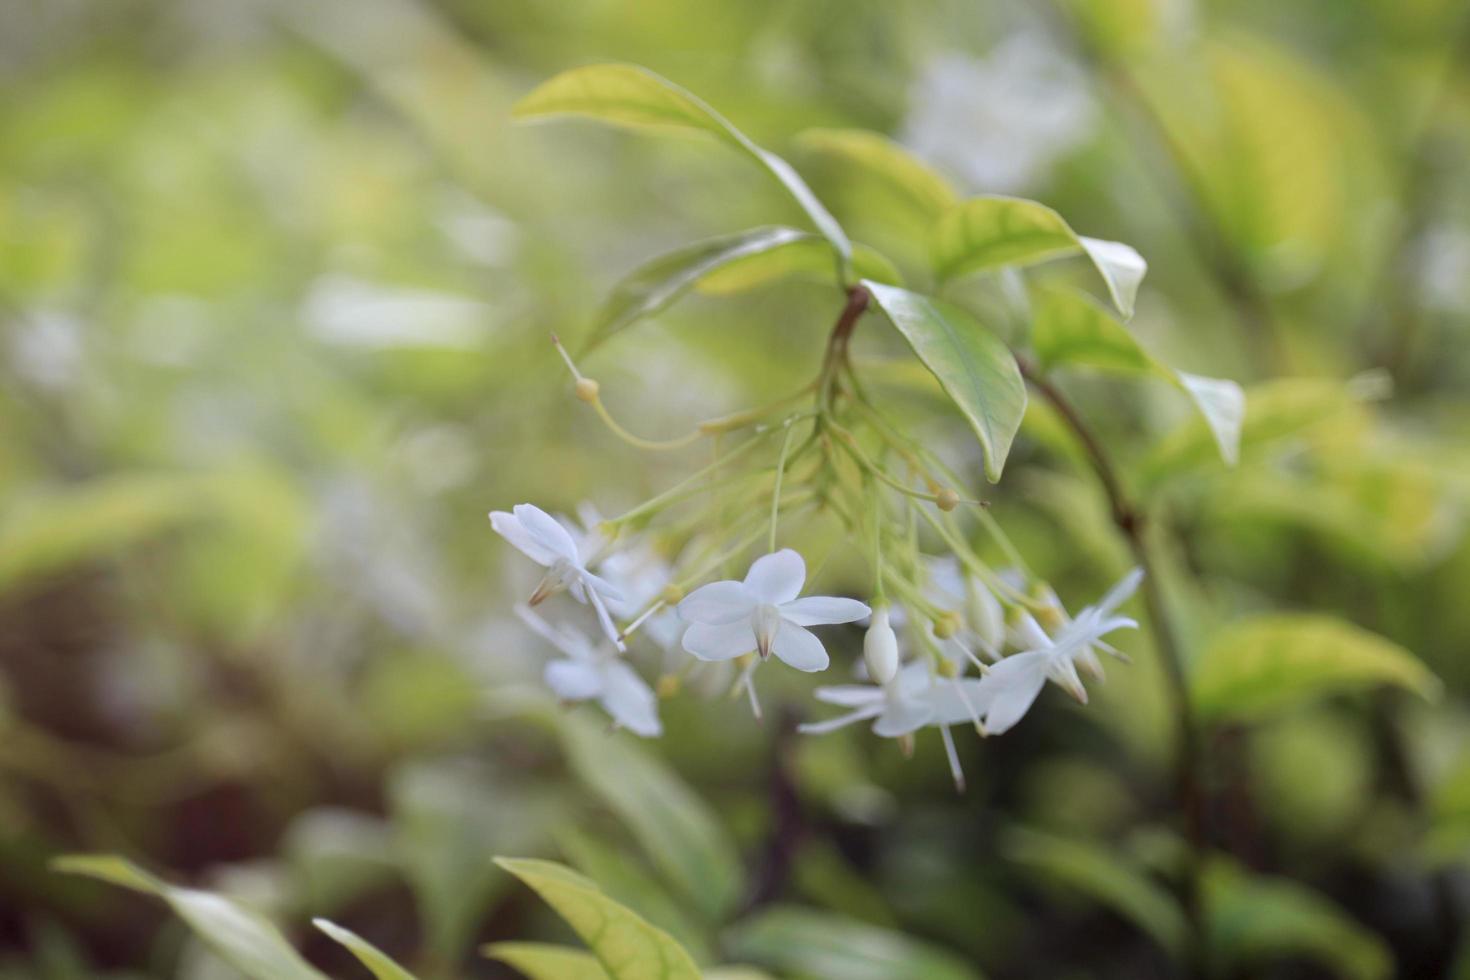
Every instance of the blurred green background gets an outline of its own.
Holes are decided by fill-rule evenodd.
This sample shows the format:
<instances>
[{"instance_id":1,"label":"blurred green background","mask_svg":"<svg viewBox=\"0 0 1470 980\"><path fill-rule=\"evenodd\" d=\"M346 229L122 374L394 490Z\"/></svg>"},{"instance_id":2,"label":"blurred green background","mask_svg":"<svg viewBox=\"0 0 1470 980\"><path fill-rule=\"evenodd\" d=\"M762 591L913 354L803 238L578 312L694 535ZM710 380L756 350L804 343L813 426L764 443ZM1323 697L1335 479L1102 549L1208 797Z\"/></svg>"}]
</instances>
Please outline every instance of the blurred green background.
<instances>
[{"instance_id":1,"label":"blurred green background","mask_svg":"<svg viewBox=\"0 0 1470 980\"><path fill-rule=\"evenodd\" d=\"M582 338L606 289L643 260L689 240L802 217L745 162L710 143L567 125L512 126L511 105L545 76L592 60L636 61L682 83L795 164L853 233L910 267L925 257L891 201L798 134L813 127L866 127L895 137L969 193L1022 194L1056 207L1082 233L1130 242L1151 262L1133 329L1178 368L1241 381L1254 414L1239 469L1203 462L1153 489L1169 533L1170 592L1194 650L1234 617L1272 609L1337 615L1413 651L1444 683L1438 699L1368 688L1309 698L1210 731L1208 779L1220 893L1221 976L1470 976L1470 542L1470 10L1462 0L1094 0L880 3L869 0L184 2L6 0L0 45L0 977L233 977L154 903L47 870L58 853L110 850L267 910L331 976L366 976L346 953L304 926L312 914L344 922L427 977L512 975L473 951L478 941L569 936L538 900L489 863L495 853L567 859L711 961L745 960L793 977L1180 976L1142 900L1101 859L1151 874L1176 854L1162 679L1145 632L1087 710L1051 693L1013 734L961 747L972 786L957 797L935 744L909 761L861 731L797 741L781 719L811 718L807 679L773 678L763 728L740 702L684 695L661 705L669 735L655 744L601 736L595 708L561 716L520 708L548 653L509 614L535 576L488 528L484 512L527 500L568 513L585 499L614 514L688 473L690 456L648 458L613 441L573 399L547 334ZM790 389L810 375L839 301L829 286L787 281L736 296L695 296L589 360L610 406L639 431L660 436ZM992 510L1068 602L1080 604L1124 570L1128 557L1073 447L1040 415L1025 426ZM1079 374L1068 386L1143 484L1152 452L1188 414L1168 390ZM687 815L720 871L680 864L639 806Z\"/></svg>"}]
</instances>

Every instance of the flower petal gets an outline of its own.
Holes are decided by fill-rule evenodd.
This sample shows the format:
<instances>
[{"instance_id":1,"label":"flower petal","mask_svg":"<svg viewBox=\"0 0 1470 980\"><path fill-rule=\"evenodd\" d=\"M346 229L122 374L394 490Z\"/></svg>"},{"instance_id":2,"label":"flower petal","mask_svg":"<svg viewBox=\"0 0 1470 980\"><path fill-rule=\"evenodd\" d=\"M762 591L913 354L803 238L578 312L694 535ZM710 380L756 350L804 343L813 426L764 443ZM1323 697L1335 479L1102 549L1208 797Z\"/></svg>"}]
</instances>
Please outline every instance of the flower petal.
<instances>
[{"instance_id":1,"label":"flower petal","mask_svg":"<svg viewBox=\"0 0 1470 980\"><path fill-rule=\"evenodd\" d=\"M504 538L518 550L539 564L548 566L554 562L557 556L555 552L545 546L510 512L494 511L489 514L493 530Z\"/></svg>"},{"instance_id":2,"label":"flower petal","mask_svg":"<svg viewBox=\"0 0 1470 980\"><path fill-rule=\"evenodd\" d=\"M564 527L547 513L534 505L528 503L516 505L513 509L514 516L531 535L544 547L556 555L580 566L576 542Z\"/></svg>"},{"instance_id":3,"label":"flower petal","mask_svg":"<svg viewBox=\"0 0 1470 980\"><path fill-rule=\"evenodd\" d=\"M876 716L881 710L879 706L874 705L818 722L803 723L798 726L798 732L805 734L824 734Z\"/></svg>"},{"instance_id":4,"label":"flower petal","mask_svg":"<svg viewBox=\"0 0 1470 980\"><path fill-rule=\"evenodd\" d=\"M602 691L600 702L609 715L621 726L643 737L655 737L663 733L657 711L657 699L649 685L628 665L618 660L604 662L602 670Z\"/></svg>"},{"instance_id":5,"label":"flower petal","mask_svg":"<svg viewBox=\"0 0 1470 980\"><path fill-rule=\"evenodd\" d=\"M857 600L838 597L810 596L793 600L778 607L783 618L800 626L806 626L847 623L862 619L871 613L869 606Z\"/></svg>"},{"instance_id":6,"label":"flower petal","mask_svg":"<svg viewBox=\"0 0 1470 980\"><path fill-rule=\"evenodd\" d=\"M611 602L622 602L625 598L621 590L605 579L584 569L579 572L579 578L584 582L585 586L596 591Z\"/></svg>"},{"instance_id":7,"label":"flower petal","mask_svg":"<svg viewBox=\"0 0 1470 980\"><path fill-rule=\"evenodd\" d=\"M683 648L698 659L709 661L729 660L756 649L756 639L748 619L731 623L716 624L704 623L695 623L686 630L683 639Z\"/></svg>"},{"instance_id":8,"label":"flower petal","mask_svg":"<svg viewBox=\"0 0 1470 980\"><path fill-rule=\"evenodd\" d=\"M772 652L776 657L792 667L802 671L811 672L823 670L829 665L829 658L821 642L813 633L802 627L789 623L783 623L776 635L772 644Z\"/></svg>"},{"instance_id":9,"label":"flower petal","mask_svg":"<svg viewBox=\"0 0 1470 980\"><path fill-rule=\"evenodd\" d=\"M880 704L885 697L882 688L872 685L839 685L819 687L813 692L816 699L825 703L842 706L857 707L872 704Z\"/></svg>"},{"instance_id":10,"label":"flower petal","mask_svg":"<svg viewBox=\"0 0 1470 980\"><path fill-rule=\"evenodd\" d=\"M677 609L679 616L687 622L717 625L730 623L749 617L755 603L742 583L729 580L709 583L695 590L678 603Z\"/></svg>"},{"instance_id":11,"label":"flower petal","mask_svg":"<svg viewBox=\"0 0 1470 980\"><path fill-rule=\"evenodd\" d=\"M559 698L566 701L580 701L597 696L601 691L603 682L599 671L594 664L577 661L560 659L552 661L546 665L543 675L544 681Z\"/></svg>"},{"instance_id":12,"label":"flower petal","mask_svg":"<svg viewBox=\"0 0 1470 980\"><path fill-rule=\"evenodd\" d=\"M873 732L881 737L891 738L910 733L922 728L932 720L934 713L930 704L926 700L902 698L895 698L889 702L885 709L872 726Z\"/></svg>"},{"instance_id":13,"label":"flower petal","mask_svg":"<svg viewBox=\"0 0 1470 980\"><path fill-rule=\"evenodd\" d=\"M1135 567L1114 585L1095 606L1103 615L1110 613L1129 598L1136 591L1144 576L1143 568Z\"/></svg>"},{"instance_id":14,"label":"flower petal","mask_svg":"<svg viewBox=\"0 0 1470 980\"><path fill-rule=\"evenodd\" d=\"M985 728L988 734L1000 734L1010 729L1025 715L1045 684L1051 655L1048 651L1029 651L1004 658L992 667L981 681L981 691L989 707L985 715Z\"/></svg>"},{"instance_id":15,"label":"flower petal","mask_svg":"<svg viewBox=\"0 0 1470 980\"><path fill-rule=\"evenodd\" d=\"M563 625L553 626L526 605L518 604L514 609L515 614L531 631L551 645L568 658L581 661L594 659L594 646L590 639L573 627Z\"/></svg>"},{"instance_id":16,"label":"flower petal","mask_svg":"<svg viewBox=\"0 0 1470 980\"><path fill-rule=\"evenodd\" d=\"M593 589L588 589L585 594L596 614L604 633L619 651L625 651L626 647L600 593Z\"/></svg>"},{"instance_id":17,"label":"flower petal","mask_svg":"<svg viewBox=\"0 0 1470 980\"><path fill-rule=\"evenodd\" d=\"M796 598L804 584L806 573L805 563L800 554L791 549L784 549L758 558L750 568L744 580L745 589L758 601L780 605Z\"/></svg>"},{"instance_id":18,"label":"flower petal","mask_svg":"<svg viewBox=\"0 0 1470 980\"><path fill-rule=\"evenodd\" d=\"M983 680L971 678L938 680L926 694L926 698L934 711L933 723L941 725L961 724L975 721L985 716L990 708L995 689L985 689Z\"/></svg>"}]
</instances>

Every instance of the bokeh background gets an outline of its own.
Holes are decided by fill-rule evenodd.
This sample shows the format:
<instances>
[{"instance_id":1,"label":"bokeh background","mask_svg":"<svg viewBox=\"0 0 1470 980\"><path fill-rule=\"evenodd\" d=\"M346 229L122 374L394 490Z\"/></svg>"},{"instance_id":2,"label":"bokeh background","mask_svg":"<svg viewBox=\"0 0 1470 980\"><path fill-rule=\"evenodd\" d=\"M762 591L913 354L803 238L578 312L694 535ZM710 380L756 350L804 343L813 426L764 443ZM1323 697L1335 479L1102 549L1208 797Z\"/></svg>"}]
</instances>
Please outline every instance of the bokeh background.
<instances>
[{"instance_id":1,"label":"bokeh background","mask_svg":"<svg viewBox=\"0 0 1470 980\"><path fill-rule=\"evenodd\" d=\"M749 164L711 143L618 132L584 124L513 126L510 106L545 76L595 60L637 61L685 85L798 166L852 232L909 266L924 255L883 194L798 135L814 127L866 127L894 137L970 193L1021 194L1057 207L1083 233L1132 243L1151 261L1133 328L1171 363L1286 400L1321 396L1310 424L1250 434L1240 469L1203 464L1163 491L1176 600L1193 642L1239 614L1272 609L1333 613L1411 649L1444 683L1438 699L1378 689L1321 698L1210 734L1208 785L1223 875L1258 875L1281 886L1219 926L1224 976L1470 976L1470 602L1470 342L1470 11L1462 0L1062 0L1055 2L357 0L353 2L5 0L0 33L0 977L233 977L155 902L47 870L60 852L119 851L176 879L223 890L269 912L331 976L367 975L305 922L329 914L429 977L512 975L474 952L477 941L569 936L537 899L489 863L493 854L555 855L578 866L712 960L744 959L791 977L1174 977L1180 969L1115 893L1098 853L1165 867L1178 846L1162 679L1145 631L1086 710L1053 692L1006 738L963 741L969 792L956 795L935 742L909 760L861 731L799 741L785 724L814 716L803 679L770 677L767 725L755 726L742 702L687 694L661 706L670 735L655 744L602 736L595 707L559 717L523 708L548 652L509 615L536 577L488 528L485 511L528 500L569 514L584 500L611 514L676 481L691 457L650 458L614 441L574 399L547 336L584 337L605 290L643 260L691 239L802 218ZM588 361L618 416L652 436L790 389L810 375L840 299L828 285L785 281L737 296L695 296ZM992 510L1069 604L1088 601L1129 563L1075 449L1041 416L1025 427ZM1168 390L1079 374L1068 386L1124 460L1141 460L1187 413ZM669 873L638 808L695 811L737 858L737 883ZM717 917L680 887L738 895ZM1250 911L1308 924L1273 938ZM977 451L954 448L979 483Z\"/></svg>"}]
</instances>

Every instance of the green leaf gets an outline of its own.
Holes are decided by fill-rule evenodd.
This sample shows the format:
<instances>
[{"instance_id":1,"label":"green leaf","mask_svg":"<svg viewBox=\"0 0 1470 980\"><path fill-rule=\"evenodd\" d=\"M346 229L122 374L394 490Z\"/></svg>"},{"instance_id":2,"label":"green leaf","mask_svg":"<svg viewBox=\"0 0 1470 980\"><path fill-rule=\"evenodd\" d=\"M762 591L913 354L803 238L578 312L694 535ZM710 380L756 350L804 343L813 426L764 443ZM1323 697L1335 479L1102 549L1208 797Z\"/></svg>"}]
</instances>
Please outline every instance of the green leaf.
<instances>
[{"instance_id":1,"label":"green leaf","mask_svg":"<svg viewBox=\"0 0 1470 980\"><path fill-rule=\"evenodd\" d=\"M590 350L640 319L658 313L699 281L722 267L803 239L807 235L796 229L780 227L764 227L698 242L678 249L642 265L617 285L604 306L586 349Z\"/></svg>"},{"instance_id":2,"label":"green leaf","mask_svg":"<svg viewBox=\"0 0 1470 980\"><path fill-rule=\"evenodd\" d=\"M524 119L561 115L579 115L618 125L683 128L707 133L749 155L771 174L796 201L836 253L844 279L851 265L852 247L843 229L786 160L760 147L706 103L678 85L642 67L628 64L598 64L563 72L540 85L515 107L514 116Z\"/></svg>"},{"instance_id":3,"label":"green leaf","mask_svg":"<svg viewBox=\"0 0 1470 980\"><path fill-rule=\"evenodd\" d=\"M1174 370L1153 357L1124 326L1086 294L1076 290L1042 290L1033 319L1032 339L1041 367L1046 370L1061 366L1085 366L1099 369L1152 375L1162 378L1183 391L1196 406L1223 460L1231 467L1238 463L1241 428L1245 411L1245 392L1233 381L1200 376Z\"/></svg>"},{"instance_id":4,"label":"green leaf","mask_svg":"<svg viewBox=\"0 0 1470 980\"><path fill-rule=\"evenodd\" d=\"M1006 456L1025 411L1026 390L1014 358L1004 343L958 306L898 287L864 281L877 304L908 341L919 358L936 377L974 429L984 453L986 476L994 483L1000 478Z\"/></svg>"},{"instance_id":5,"label":"green leaf","mask_svg":"<svg viewBox=\"0 0 1470 980\"><path fill-rule=\"evenodd\" d=\"M207 482L194 475L150 474L118 474L78 485L48 490L44 495L11 504L0 527L0 590L31 579L50 574L76 563L108 556L125 548L200 518L211 510L212 501L206 492Z\"/></svg>"},{"instance_id":6,"label":"green leaf","mask_svg":"<svg viewBox=\"0 0 1470 980\"><path fill-rule=\"evenodd\" d=\"M629 909L610 899L590 880L562 865L544 860L497 858L495 862L537 892L573 929L590 947L611 980L644 980L648 978L675 980L699 980L699 970L687 952L668 934L650 924Z\"/></svg>"},{"instance_id":7,"label":"green leaf","mask_svg":"<svg viewBox=\"0 0 1470 980\"><path fill-rule=\"evenodd\" d=\"M1328 616L1300 614L1273 614L1246 619L1228 627L1212 640L1196 667L1192 681L1193 696L1202 715L1213 721L1255 719L1327 695L1382 685L1400 686L1430 699L1438 693L1440 682L1418 659L1399 645L1347 622Z\"/></svg>"},{"instance_id":8,"label":"green leaf","mask_svg":"<svg viewBox=\"0 0 1470 980\"><path fill-rule=\"evenodd\" d=\"M985 196L965 201L947 210L936 225L932 250L935 275L942 282L971 273L1013 265L1027 265L1084 253L1098 270L1116 307L1126 317L1132 317L1137 290L1146 272L1147 264L1135 250L1125 244L1078 236L1057 212L1037 202L1013 197Z\"/></svg>"},{"instance_id":9,"label":"green leaf","mask_svg":"<svg viewBox=\"0 0 1470 980\"><path fill-rule=\"evenodd\" d=\"M944 212L957 203L956 193L948 180L918 159L898 143L878 133L860 129L811 129L799 134L796 141L799 148L809 153L836 158L850 165L870 178L901 204L915 222L928 227Z\"/></svg>"},{"instance_id":10,"label":"green leaf","mask_svg":"<svg viewBox=\"0 0 1470 980\"><path fill-rule=\"evenodd\" d=\"M1238 440L1238 458L1247 459L1288 438L1305 435L1336 419L1356 423L1359 419L1358 399L1348 384L1330 379L1308 378L1288 378L1270 381L1252 387L1245 396ZM1145 486L1154 486L1209 465L1216 454L1219 443L1216 434L1203 418L1186 423L1165 436L1138 467L1140 483Z\"/></svg>"},{"instance_id":11,"label":"green leaf","mask_svg":"<svg viewBox=\"0 0 1470 980\"><path fill-rule=\"evenodd\" d=\"M630 829L657 868L707 919L716 920L729 910L739 894L742 878L738 852L710 808L676 775L627 735L611 734L579 717L569 715L559 717L559 728L571 766L580 781L596 792Z\"/></svg>"},{"instance_id":12,"label":"green leaf","mask_svg":"<svg viewBox=\"0 0 1470 980\"><path fill-rule=\"evenodd\" d=\"M1288 956L1309 956L1334 967L1338 975L1353 980L1380 980L1392 974L1392 956L1383 941L1322 896L1294 882L1278 878L1253 875L1222 857L1208 865L1203 884L1203 904L1206 915L1206 933L1214 961L1232 965L1234 974L1250 976L1261 961Z\"/></svg>"},{"instance_id":13,"label":"green leaf","mask_svg":"<svg viewBox=\"0 0 1470 980\"><path fill-rule=\"evenodd\" d=\"M964 960L944 950L897 932L834 914L799 907L774 905L737 925L726 934L726 947L732 955L765 965L779 972L827 980L891 980L898 977L931 980L976 980L979 976Z\"/></svg>"},{"instance_id":14,"label":"green leaf","mask_svg":"<svg viewBox=\"0 0 1470 980\"><path fill-rule=\"evenodd\" d=\"M616 286L604 306L584 350L591 350L641 319L660 313L693 286L706 293L735 293L787 276L810 275L831 282L831 248L817 235L786 227L764 227L694 243L666 254L639 267ZM899 273L885 256L870 247L857 245L852 259L857 273L884 281L900 281Z\"/></svg>"},{"instance_id":15,"label":"green leaf","mask_svg":"<svg viewBox=\"0 0 1470 980\"><path fill-rule=\"evenodd\" d=\"M1111 850L1092 842L1066 839L1028 830L1015 829L1005 834L1003 852L1012 860L1063 886L1080 892L1121 915L1149 934L1166 950L1178 958L1185 951L1190 924L1175 899L1155 881Z\"/></svg>"},{"instance_id":16,"label":"green leaf","mask_svg":"<svg viewBox=\"0 0 1470 980\"><path fill-rule=\"evenodd\" d=\"M414 975L405 970L384 953L352 931L323 918L315 918L312 924L340 944L348 948L378 980L416 980Z\"/></svg>"},{"instance_id":17,"label":"green leaf","mask_svg":"<svg viewBox=\"0 0 1470 980\"><path fill-rule=\"evenodd\" d=\"M753 289L784 278L800 278L831 284L831 249L819 236L803 233L800 238L767 251L744 256L717 268L697 281L696 288L701 293L713 295L728 295ZM860 243L854 243L853 266L856 275L886 283L902 285L903 277L892 261L880 251Z\"/></svg>"},{"instance_id":18,"label":"green leaf","mask_svg":"<svg viewBox=\"0 0 1470 980\"><path fill-rule=\"evenodd\" d=\"M114 855L75 855L58 858L52 865L57 871L88 876L163 899L218 956L253 980L327 980L322 974L305 962L274 926L266 918L234 901L213 892L170 886L124 859Z\"/></svg>"},{"instance_id":19,"label":"green leaf","mask_svg":"<svg viewBox=\"0 0 1470 980\"><path fill-rule=\"evenodd\" d=\"M507 963L531 980L607 980L608 975L596 957L583 951L550 944L526 942L501 942L482 946L482 955Z\"/></svg>"}]
</instances>

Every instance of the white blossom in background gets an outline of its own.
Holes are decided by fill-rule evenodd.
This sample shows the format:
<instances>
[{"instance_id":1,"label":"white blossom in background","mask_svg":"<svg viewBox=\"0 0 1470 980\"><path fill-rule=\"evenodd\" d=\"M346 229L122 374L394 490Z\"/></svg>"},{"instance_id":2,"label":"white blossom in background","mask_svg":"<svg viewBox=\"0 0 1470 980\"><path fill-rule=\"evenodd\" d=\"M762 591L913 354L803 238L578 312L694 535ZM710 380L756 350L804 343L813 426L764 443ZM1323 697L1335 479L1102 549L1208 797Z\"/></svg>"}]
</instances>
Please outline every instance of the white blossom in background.
<instances>
[{"instance_id":1,"label":"white blossom in background","mask_svg":"<svg viewBox=\"0 0 1470 980\"><path fill-rule=\"evenodd\" d=\"M84 353L84 335L81 321L68 314L51 311L31 311L24 322L16 324L8 339L10 361L19 375L39 387L52 390L63 390L78 381Z\"/></svg>"},{"instance_id":2,"label":"white blossom in background","mask_svg":"<svg viewBox=\"0 0 1470 980\"><path fill-rule=\"evenodd\" d=\"M955 53L939 55L926 65L911 92L908 113L901 130L901 141L924 158L981 193L1016 193L1039 181L1060 157L1090 136L1098 114L1084 70L1037 31L1023 31L1006 38L981 59Z\"/></svg>"},{"instance_id":3,"label":"white blossom in background","mask_svg":"<svg viewBox=\"0 0 1470 980\"><path fill-rule=\"evenodd\" d=\"M699 659L710 661L729 660L755 650L764 661L772 655L798 670L813 672L827 668L830 659L822 643L807 627L818 625L850 623L870 614L867 604L848 598L814 596L798 598L806 576L805 560L794 550L786 549L756 559L743 581L728 580L706 584L685 597L678 605L678 615L689 625L683 636L684 649Z\"/></svg>"},{"instance_id":4,"label":"white blossom in background","mask_svg":"<svg viewBox=\"0 0 1470 980\"><path fill-rule=\"evenodd\" d=\"M1462 313L1470 311L1470 232L1447 223L1427 230L1416 244L1415 251L1421 301L1426 307L1448 313Z\"/></svg>"},{"instance_id":5,"label":"white blossom in background","mask_svg":"<svg viewBox=\"0 0 1470 980\"><path fill-rule=\"evenodd\" d=\"M625 649L608 608L608 602L621 602L624 597L615 586L588 570L579 551L578 543L563 525L540 508L530 504L518 504L509 512L496 511L489 514L493 529L529 558L549 569L528 602L534 606L557 591L567 590L577 600L592 606L606 635L620 650Z\"/></svg>"},{"instance_id":6,"label":"white blossom in background","mask_svg":"<svg viewBox=\"0 0 1470 980\"><path fill-rule=\"evenodd\" d=\"M1010 729L1025 715L1048 680L1058 684L1081 703L1087 703L1087 693L1076 670L1079 659L1096 663L1095 649L1117 654L1103 639L1105 635L1117 629L1138 627L1135 620L1115 614L1116 608L1129 598L1142 580L1142 570L1134 568L1096 604L1085 608L1049 636L1029 613L1021 613L1015 628L1015 637L1024 648L1023 652L1006 657L991 667L981 682L986 708L983 726L989 734L1000 734Z\"/></svg>"},{"instance_id":7,"label":"white blossom in background","mask_svg":"<svg viewBox=\"0 0 1470 980\"><path fill-rule=\"evenodd\" d=\"M599 644L571 626L551 626L526 605L516 606L516 613L527 627L564 655L546 665L543 675L546 685L563 701L597 700L618 725L644 737L655 737L663 733L657 712L657 699L648 684L606 644Z\"/></svg>"}]
</instances>

